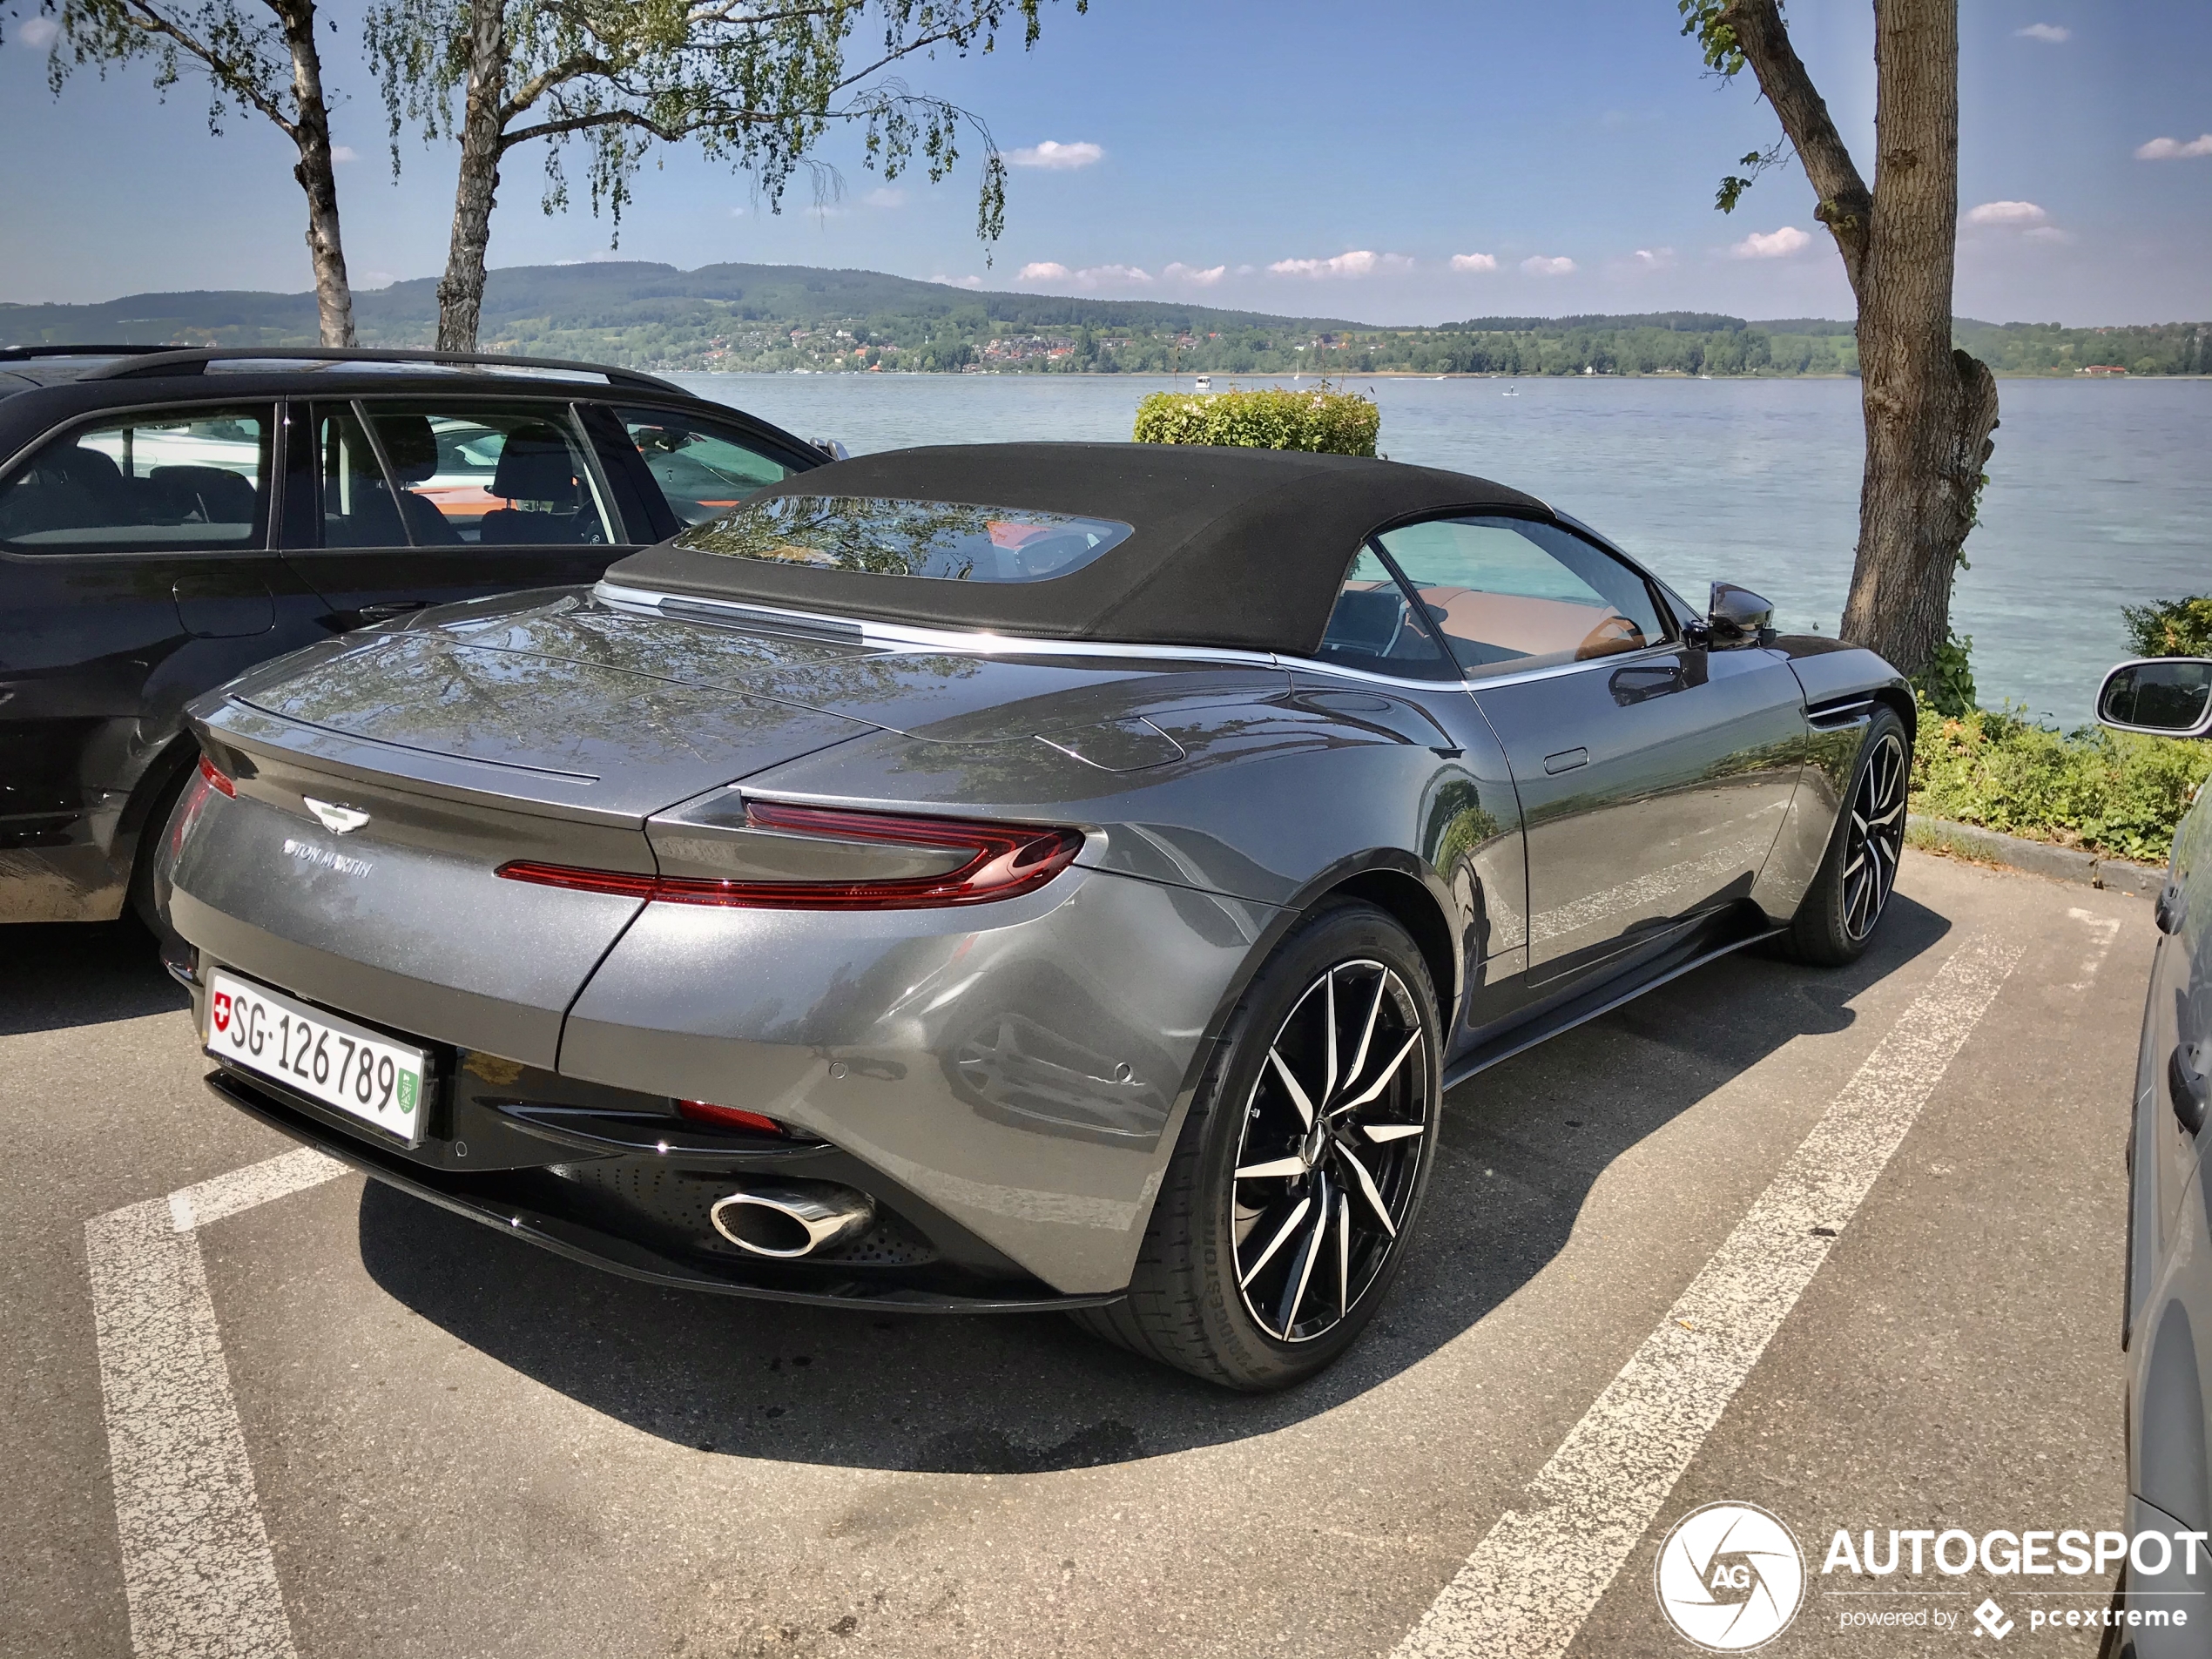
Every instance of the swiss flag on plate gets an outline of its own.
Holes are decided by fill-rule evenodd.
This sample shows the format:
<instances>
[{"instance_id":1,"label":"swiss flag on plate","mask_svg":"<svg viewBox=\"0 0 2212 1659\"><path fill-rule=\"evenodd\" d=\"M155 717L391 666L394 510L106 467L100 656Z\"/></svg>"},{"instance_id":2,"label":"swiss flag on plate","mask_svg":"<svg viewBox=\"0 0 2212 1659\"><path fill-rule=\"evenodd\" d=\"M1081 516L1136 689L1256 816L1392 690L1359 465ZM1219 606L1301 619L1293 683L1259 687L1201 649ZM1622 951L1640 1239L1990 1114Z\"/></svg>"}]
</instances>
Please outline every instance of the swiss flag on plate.
<instances>
[{"instance_id":1,"label":"swiss flag on plate","mask_svg":"<svg viewBox=\"0 0 2212 1659\"><path fill-rule=\"evenodd\" d=\"M211 1010L214 1027L219 1032L226 1029L231 1013L232 998L229 993L218 991L212 998Z\"/></svg>"}]
</instances>

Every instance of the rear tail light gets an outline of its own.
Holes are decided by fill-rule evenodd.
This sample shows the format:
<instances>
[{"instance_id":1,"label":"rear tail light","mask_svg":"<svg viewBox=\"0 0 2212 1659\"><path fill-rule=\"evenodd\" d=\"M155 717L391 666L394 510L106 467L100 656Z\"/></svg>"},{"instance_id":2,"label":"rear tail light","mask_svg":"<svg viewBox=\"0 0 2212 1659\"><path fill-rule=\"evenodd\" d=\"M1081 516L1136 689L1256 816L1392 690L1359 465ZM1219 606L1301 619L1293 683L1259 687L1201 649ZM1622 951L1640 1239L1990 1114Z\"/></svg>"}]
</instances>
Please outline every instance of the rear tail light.
<instances>
[{"instance_id":1,"label":"rear tail light","mask_svg":"<svg viewBox=\"0 0 2212 1659\"><path fill-rule=\"evenodd\" d=\"M736 1129L781 1136L787 1133L783 1125L771 1117L752 1111L698 1100L678 1100L677 1104L678 1115L686 1120L714 1127Z\"/></svg>"},{"instance_id":2,"label":"rear tail light","mask_svg":"<svg viewBox=\"0 0 2212 1659\"><path fill-rule=\"evenodd\" d=\"M721 880L598 871L527 861L509 861L496 873L502 877L543 885L667 902L736 907L855 910L941 907L997 900L1031 892L1049 881L1072 861L1083 842L1077 830L748 802L745 819L750 826L844 844L870 843L890 848L964 852L969 856L942 873L873 880Z\"/></svg>"},{"instance_id":3,"label":"rear tail light","mask_svg":"<svg viewBox=\"0 0 2212 1659\"><path fill-rule=\"evenodd\" d=\"M199 775L208 786L227 798L235 799L236 792L233 780L218 769L212 759L203 752L199 763Z\"/></svg>"}]
</instances>

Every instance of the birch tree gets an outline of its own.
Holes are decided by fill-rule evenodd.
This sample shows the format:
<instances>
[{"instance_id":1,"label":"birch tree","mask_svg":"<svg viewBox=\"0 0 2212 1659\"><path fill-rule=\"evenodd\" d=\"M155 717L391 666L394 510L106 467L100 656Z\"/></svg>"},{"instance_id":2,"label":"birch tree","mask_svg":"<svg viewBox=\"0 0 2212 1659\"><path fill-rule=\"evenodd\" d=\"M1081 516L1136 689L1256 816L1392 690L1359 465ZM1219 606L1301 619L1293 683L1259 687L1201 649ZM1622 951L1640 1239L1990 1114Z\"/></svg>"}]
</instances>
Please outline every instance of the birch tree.
<instances>
[{"instance_id":1,"label":"birch tree","mask_svg":"<svg viewBox=\"0 0 2212 1659\"><path fill-rule=\"evenodd\" d=\"M1006 168L981 118L943 98L912 90L893 71L915 59L995 50L1001 30L1018 19L1025 50L1039 37L1042 0L372 0L365 33L390 120L395 172L401 131L412 124L428 140L459 138L460 158L448 261L440 288L439 347L473 350L478 339L492 216L509 152L541 140L546 145L543 209L559 212L570 200L563 159L569 145L583 146L590 206L619 220L637 170L654 145L689 142L749 176L772 212L795 173L810 170L819 189L837 180L813 152L833 126L859 132L864 164L888 179L919 164L934 183L953 171L964 132L985 152L978 204L978 234L995 241L1003 225Z\"/></svg>"},{"instance_id":2,"label":"birch tree","mask_svg":"<svg viewBox=\"0 0 2212 1659\"><path fill-rule=\"evenodd\" d=\"M204 76L209 95L208 129L219 136L231 116L246 111L270 121L294 144L298 158L293 172L307 199L307 240L314 279L321 343L353 347L356 339L342 239L328 118L318 45L314 0L49 0L41 11L59 25L47 60L49 84L57 97L71 73L152 60L156 87L164 94L189 71Z\"/></svg>"},{"instance_id":3,"label":"birch tree","mask_svg":"<svg viewBox=\"0 0 2212 1659\"><path fill-rule=\"evenodd\" d=\"M1792 150L1817 199L1813 215L1829 230L1855 297L1865 441L1858 551L1840 634L1873 650L1937 693L1970 691L1962 648L1952 641L1948 621L1952 583L1975 513L1999 416L1997 388L1988 367L1952 344L1959 130L1959 0L1873 0L1877 79L1873 182L1869 187L1791 39L1780 0L1677 0L1686 34L1696 38L1709 69L1727 78L1749 66L1783 127L1784 143L1743 158L1747 172L1723 179L1716 205L1729 212L1763 170Z\"/></svg>"}]
</instances>

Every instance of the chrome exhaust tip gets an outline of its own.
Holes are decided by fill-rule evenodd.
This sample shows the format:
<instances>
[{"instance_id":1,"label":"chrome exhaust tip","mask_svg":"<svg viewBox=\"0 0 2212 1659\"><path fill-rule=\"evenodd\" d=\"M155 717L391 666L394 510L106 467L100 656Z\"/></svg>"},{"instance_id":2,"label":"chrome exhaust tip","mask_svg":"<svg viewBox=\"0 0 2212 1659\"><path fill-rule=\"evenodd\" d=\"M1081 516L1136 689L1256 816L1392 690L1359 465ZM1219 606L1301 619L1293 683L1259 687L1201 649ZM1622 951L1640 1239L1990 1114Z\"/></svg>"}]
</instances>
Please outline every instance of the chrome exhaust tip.
<instances>
[{"instance_id":1,"label":"chrome exhaust tip","mask_svg":"<svg viewBox=\"0 0 2212 1659\"><path fill-rule=\"evenodd\" d=\"M843 1186L824 1185L765 1185L734 1192L715 1202L710 1211L711 1223L722 1237L750 1254L778 1259L799 1259L849 1240L867 1231L874 1220L874 1204L867 1195Z\"/></svg>"}]
</instances>

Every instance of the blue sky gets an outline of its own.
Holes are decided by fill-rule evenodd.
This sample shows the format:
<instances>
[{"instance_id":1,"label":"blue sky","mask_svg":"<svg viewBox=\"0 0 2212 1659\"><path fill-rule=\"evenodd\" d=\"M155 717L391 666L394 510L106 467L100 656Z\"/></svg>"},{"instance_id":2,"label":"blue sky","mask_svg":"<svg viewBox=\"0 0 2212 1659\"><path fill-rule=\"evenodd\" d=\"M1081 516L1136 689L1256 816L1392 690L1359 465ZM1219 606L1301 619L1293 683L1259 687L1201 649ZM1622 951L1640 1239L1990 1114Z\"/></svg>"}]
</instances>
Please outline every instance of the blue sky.
<instances>
[{"instance_id":1,"label":"blue sky","mask_svg":"<svg viewBox=\"0 0 2212 1659\"><path fill-rule=\"evenodd\" d=\"M621 237L621 255L691 266L727 260L853 266L1049 292L1173 298L1383 322L1696 307L1756 317L1849 314L1849 294L1799 171L1770 172L1731 218L1711 210L1717 177L1777 131L1751 86L1707 80L1668 0L1368 0L1365 5L1097 0L1083 17L1061 0L1035 51L917 66L909 78L979 110L1015 160L1006 233L989 265L974 235L974 165L937 187L910 177L887 189L839 139L822 152L845 173L844 199L816 213L801 186L779 218L764 212L742 179L678 151L645 172ZM1959 311L1983 318L2094 324L2212 318L2212 8L2197 0L1965 0ZM149 68L77 77L57 101L47 95L40 28L0 0L0 300L74 300L172 287L307 287L303 212L286 141L255 118L209 138L199 90L189 81L157 102ZM340 169L347 257L361 286L438 273L450 218L453 155L407 140L395 185L352 5L326 3L337 139L357 157ZM1870 173L1872 95L1871 7L1861 0L1799 0L1789 13L1799 49ZM510 157L490 249L494 266L607 257L610 227L580 207L556 219L539 212L539 158Z\"/></svg>"}]
</instances>

